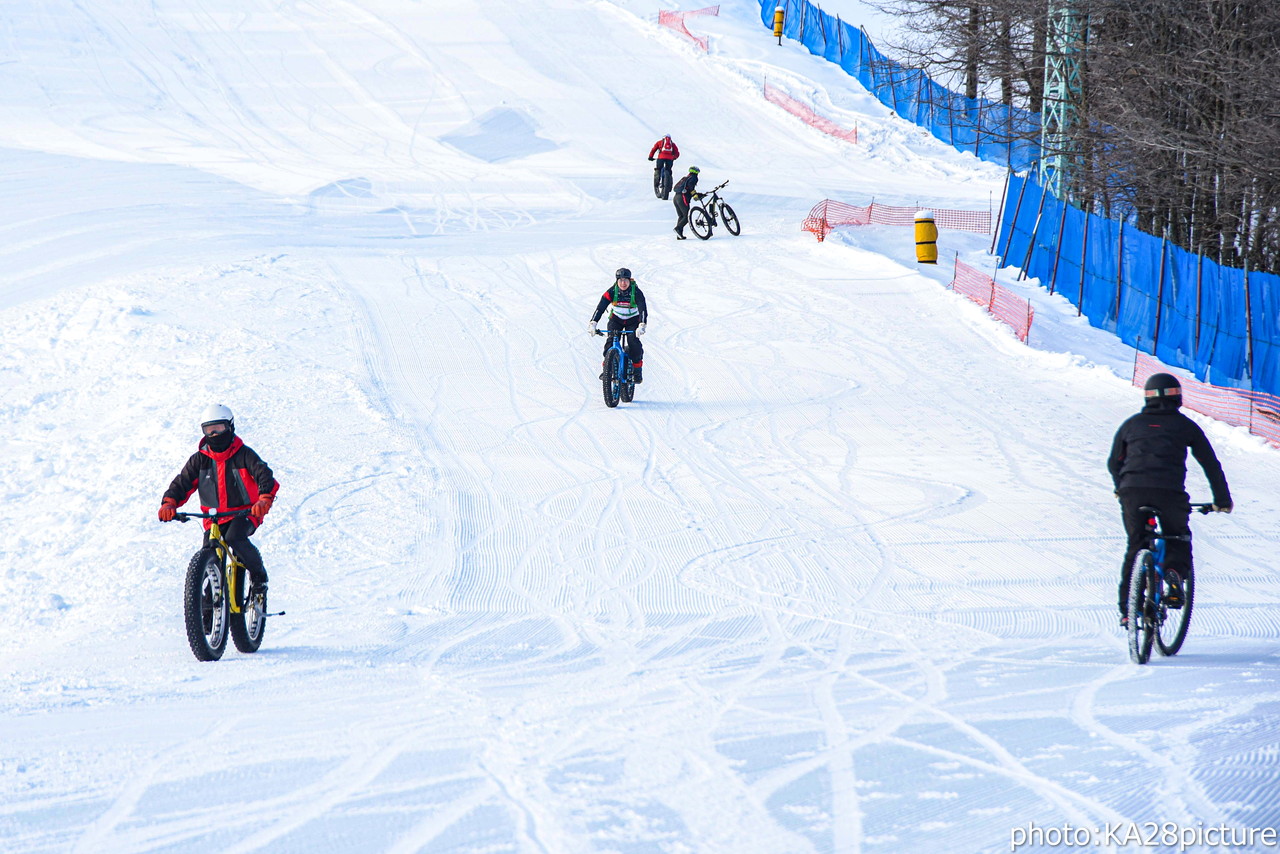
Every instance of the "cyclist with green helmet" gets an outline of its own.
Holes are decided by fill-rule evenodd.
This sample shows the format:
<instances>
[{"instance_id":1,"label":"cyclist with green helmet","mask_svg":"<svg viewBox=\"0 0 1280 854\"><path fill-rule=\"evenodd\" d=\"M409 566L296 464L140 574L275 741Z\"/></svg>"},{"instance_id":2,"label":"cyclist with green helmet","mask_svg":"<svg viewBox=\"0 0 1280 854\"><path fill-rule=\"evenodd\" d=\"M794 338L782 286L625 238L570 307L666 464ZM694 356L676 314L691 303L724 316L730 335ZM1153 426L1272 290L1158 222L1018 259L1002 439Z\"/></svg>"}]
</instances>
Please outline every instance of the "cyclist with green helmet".
<instances>
[{"instance_id":1,"label":"cyclist with green helmet","mask_svg":"<svg viewBox=\"0 0 1280 854\"><path fill-rule=\"evenodd\" d=\"M683 230L688 221L690 201L701 197L696 191L700 169L692 165L686 175L679 180L673 189L674 195L673 201L677 214L677 222L674 229L678 239L686 239Z\"/></svg>"}]
</instances>

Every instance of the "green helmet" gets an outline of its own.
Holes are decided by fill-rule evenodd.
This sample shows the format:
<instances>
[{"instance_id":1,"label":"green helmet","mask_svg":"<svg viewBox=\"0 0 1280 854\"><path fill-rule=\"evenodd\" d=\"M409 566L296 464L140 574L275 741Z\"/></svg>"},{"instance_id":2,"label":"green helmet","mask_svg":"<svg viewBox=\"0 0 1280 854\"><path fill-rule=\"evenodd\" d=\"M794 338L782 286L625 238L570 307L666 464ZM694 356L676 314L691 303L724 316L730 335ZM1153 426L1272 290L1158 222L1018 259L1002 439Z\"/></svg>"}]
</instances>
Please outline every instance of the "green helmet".
<instances>
[{"instance_id":1,"label":"green helmet","mask_svg":"<svg viewBox=\"0 0 1280 854\"><path fill-rule=\"evenodd\" d=\"M697 166L692 166L688 169L690 174L699 174L700 170Z\"/></svg>"}]
</instances>

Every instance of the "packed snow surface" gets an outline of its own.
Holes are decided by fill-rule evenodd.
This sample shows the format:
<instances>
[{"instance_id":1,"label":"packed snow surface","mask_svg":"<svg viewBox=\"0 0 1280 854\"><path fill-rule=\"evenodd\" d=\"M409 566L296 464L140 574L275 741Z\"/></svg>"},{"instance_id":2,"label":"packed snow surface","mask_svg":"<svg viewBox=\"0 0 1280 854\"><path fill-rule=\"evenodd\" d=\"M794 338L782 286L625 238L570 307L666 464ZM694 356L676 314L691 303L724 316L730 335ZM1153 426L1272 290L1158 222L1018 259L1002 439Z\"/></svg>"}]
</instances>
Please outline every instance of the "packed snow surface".
<instances>
[{"instance_id":1,"label":"packed snow surface","mask_svg":"<svg viewBox=\"0 0 1280 854\"><path fill-rule=\"evenodd\" d=\"M312 0L45 0L4 6L0 142L0 851L19 852L999 852L1031 828L1087 828L1091 850L1137 850L1155 823L1243 831L1280 825L1280 451L1202 417L1236 494L1236 514L1194 519L1199 582L1190 638L1179 656L1133 666L1115 618L1121 523L1104 462L1115 427L1140 404L1127 374L1134 354L1010 269L999 277L1036 303L1030 347L946 286L954 256L991 271L990 236L944 231L938 267L916 264L911 229L869 226L816 241L798 225L818 199L977 210L999 207L1003 174L901 122L833 65L769 36L753 0L731 0L687 25L711 40L708 53L657 22L656 5L638 0ZM256 537L270 571L272 617L261 652L199 664L186 647L180 586L199 530L155 520L160 494L197 444L199 412L215 401L232 407L240 435L276 469L280 498ZM588 317L618 266L631 267L649 302L645 376L634 403L604 407ZM666 132L681 146L677 176L694 164L739 212L744 233L676 242L673 205L652 196L648 147ZM860 136L857 146L826 137L762 98L764 79ZM1210 497L1193 465L1191 496Z\"/></svg>"}]
</instances>

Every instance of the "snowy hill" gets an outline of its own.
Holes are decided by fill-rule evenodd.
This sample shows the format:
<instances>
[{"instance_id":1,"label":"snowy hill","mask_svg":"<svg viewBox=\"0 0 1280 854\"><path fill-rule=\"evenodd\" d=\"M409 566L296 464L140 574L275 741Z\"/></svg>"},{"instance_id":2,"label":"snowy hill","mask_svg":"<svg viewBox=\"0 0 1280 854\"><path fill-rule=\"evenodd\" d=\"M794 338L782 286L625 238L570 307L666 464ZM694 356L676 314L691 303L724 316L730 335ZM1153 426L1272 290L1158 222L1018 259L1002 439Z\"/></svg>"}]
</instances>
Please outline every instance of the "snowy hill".
<instances>
[{"instance_id":1,"label":"snowy hill","mask_svg":"<svg viewBox=\"0 0 1280 854\"><path fill-rule=\"evenodd\" d=\"M1237 514L1194 520L1200 586L1186 650L1142 669L1130 664L1113 612L1122 532L1104 461L1115 426L1140 404L1124 373L1130 352L1023 282L1038 311L1030 348L945 286L951 270L916 265L911 230L872 226L817 242L798 225L818 199L979 209L998 203L1003 174L904 125L833 66L763 31L756 2L735 0L688 25L712 40L704 54L637 0L380 0L277 4L246 0L54 0L3 11L10 62L0 65L0 391L0 491L0 850L7 852L701 852L1006 851L1017 827L1131 827L1161 821L1250 829L1278 824L1280 454L1250 436L1203 419L1236 494ZM181 579L199 532L155 521L160 495L197 443L199 414L211 401L230 405L243 438L275 468L281 495L259 533L276 609L261 652L196 663L183 636ZM600 343L585 324L617 266L632 268L651 305L644 380L633 403L606 410L597 379ZM743 220L743 235L676 242L672 205L652 197L647 149L665 132L726 196ZM827 138L762 98L765 78L861 134L858 146ZM941 251L990 269L989 236L943 233Z\"/></svg>"}]
</instances>

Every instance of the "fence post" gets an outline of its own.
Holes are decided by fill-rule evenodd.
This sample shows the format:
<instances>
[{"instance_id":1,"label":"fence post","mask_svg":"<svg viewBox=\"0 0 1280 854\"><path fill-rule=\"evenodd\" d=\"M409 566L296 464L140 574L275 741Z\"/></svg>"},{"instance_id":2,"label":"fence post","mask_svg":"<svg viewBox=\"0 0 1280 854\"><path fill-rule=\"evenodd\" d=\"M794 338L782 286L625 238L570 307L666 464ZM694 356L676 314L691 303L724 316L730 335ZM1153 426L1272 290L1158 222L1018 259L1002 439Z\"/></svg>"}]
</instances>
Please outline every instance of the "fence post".
<instances>
[{"instance_id":1,"label":"fence post","mask_svg":"<svg viewBox=\"0 0 1280 854\"><path fill-rule=\"evenodd\" d=\"M1055 258L1051 276L1051 280L1048 292L1051 296L1054 294L1056 285L1056 277L1061 256L1062 240L1065 224L1067 205L1065 201L1060 199L1056 201L1060 206L1060 221L1057 236Z\"/></svg>"},{"instance_id":2,"label":"fence post","mask_svg":"<svg viewBox=\"0 0 1280 854\"><path fill-rule=\"evenodd\" d=\"M1093 215L1085 210L1085 227L1084 236L1082 242L1082 247L1080 263L1080 271L1079 298L1077 302L1078 311L1076 316L1081 317L1086 274L1087 251L1091 220Z\"/></svg>"},{"instance_id":3,"label":"fence post","mask_svg":"<svg viewBox=\"0 0 1280 854\"><path fill-rule=\"evenodd\" d=\"M1032 232L1027 251L1018 279L1021 280L1027 278L1027 269L1036 245L1036 239L1038 235L1038 229L1042 219L1043 209L1048 193L1041 187L1041 194L1036 219L1033 226Z\"/></svg>"},{"instance_id":4,"label":"fence post","mask_svg":"<svg viewBox=\"0 0 1280 854\"><path fill-rule=\"evenodd\" d=\"M1005 202L1010 178L1012 170L1007 170L1003 188L1002 190L1001 207L1002 213ZM988 254L993 256L998 237L998 227L993 230L993 237L991 246ZM948 115L950 116L952 112L948 104Z\"/></svg>"},{"instance_id":5,"label":"fence post","mask_svg":"<svg viewBox=\"0 0 1280 854\"><path fill-rule=\"evenodd\" d=\"M1016 227L1016 221L1027 184L1030 180L1030 175L1028 175L1021 187L1016 205L1014 214L1010 221L1009 232L1006 236L1006 243L1004 249L1000 254L1001 259L1003 263L1007 264L1007 254L1010 247L1011 239Z\"/></svg>"},{"instance_id":6,"label":"fence post","mask_svg":"<svg viewBox=\"0 0 1280 854\"><path fill-rule=\"evenodd\" d=\"M1203 253L1203 245L1201 245L1197 254L1196 307L1194 341L1197 358L1199 353L1199 347L1201 319L1202 280L1203 262L1204 258Z\"/></svg>"},{"instance_id":7,"label":"fence post","mask_svg":"<svg viewBox=\"0 0 1280 854\"><path fill-rule=\"evenodd\" d=\"M1119 231L1117 253L1117 265L1115 313L1117 333L1119 330L1119 324L1123 278L1123 247L1124 223L1122 219L1119 223Z\"/></svg>"},{"instance_id":8,"label":"fence post","mask_svg":"<svg viewBox=\"0 0 1280 854\"><path fill-rule=\"evenodd\" d=\"M1162 237L1160 267L1159 272L1157 298L1156 315L1153 336L1153 355L1158 347L1159 335L1162 315L1164 284L1164 280L1166 265L1167 241L1168 228Z\"/></svg>"},{"instance_id":9,"label":"fence post","mask_svg":"<svg viewBox=\"0 0 1280 854\"><path fill-rule=\"evenodd\" d=\"M1251 309L1251 301L1249 283L1249 271L1247 258L1244 264L1245 321L1246 335L1246 369L1248 373L1251 390L1253 387L1253 343Z\"/></svg>"}]
</instances>

